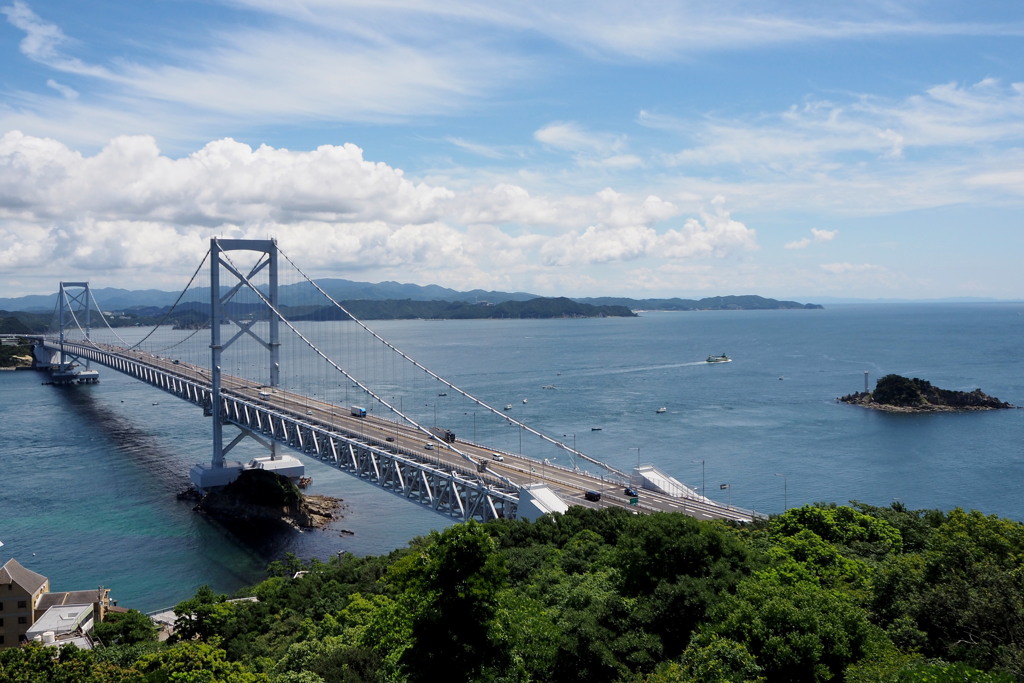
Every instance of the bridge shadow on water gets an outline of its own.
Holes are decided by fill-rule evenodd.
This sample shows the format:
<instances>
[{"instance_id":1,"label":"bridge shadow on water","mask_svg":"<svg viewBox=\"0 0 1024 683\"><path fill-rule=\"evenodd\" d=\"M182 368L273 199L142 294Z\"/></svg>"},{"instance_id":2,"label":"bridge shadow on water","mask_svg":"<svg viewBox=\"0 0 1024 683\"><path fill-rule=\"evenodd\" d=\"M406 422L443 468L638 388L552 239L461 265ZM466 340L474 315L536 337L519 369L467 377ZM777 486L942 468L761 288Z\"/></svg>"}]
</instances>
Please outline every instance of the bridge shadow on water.
<instances>
[{"instance_id":1,"label":"bridge shadow on water","mask_svg":"<svg viewBox=\"0 0 1024 683\"><path fill-rule=\"evenodd\" d=\"M306 533L323 533L322 530L301 531L284 522L262 519L257 521L220 518L201 513L196 510L195 514L202 516L209 524L234 540L266 564L279 559L287 553L295 551L297 537Z\"/></svg>"},{"instance_id":2,"label":"bridge shadow on water","mask_svg":"<svg viewBox=\"0 0 1024 683\"><path fill-rule=\"evenodd\" d=\"M179 470L177 454L169 450L151 434L104 404L92 394L93 387L85 385L55 386L54 389L80 417L95 427L93 431L104 434L114 450L123 457L123 464L130 464L145 472L151 482L171 493L178 493L187 483L187 476Z\"/></svg>"},{"instance_id":3,"label":"bridge shadow on water","mask_svg":"<svg viewBox=\"0 0 1024 683\"><path fill-rule=\"evenodd\" d=\"M159 509L175 508L180 515L192 515L221 537L264 566L300 546L306 545L304 536L323 533L327 530L301 531L286 523L272 520L246 521L220 518L197 511L197 499L179 496L191 486L187 474L188 463L183 463L181 453L168 448L155 434L140 427L127 416L119 413L93 394L94 386L82 385L55 386L54 390L76 415L90 423L109 443L109 448L102 449L109 457L95 464L98 470L104 471L104 485L109 488L101 493L122 500L126 505L151 496L162 498L155 507Z\"/></svg>"}]
</instances>

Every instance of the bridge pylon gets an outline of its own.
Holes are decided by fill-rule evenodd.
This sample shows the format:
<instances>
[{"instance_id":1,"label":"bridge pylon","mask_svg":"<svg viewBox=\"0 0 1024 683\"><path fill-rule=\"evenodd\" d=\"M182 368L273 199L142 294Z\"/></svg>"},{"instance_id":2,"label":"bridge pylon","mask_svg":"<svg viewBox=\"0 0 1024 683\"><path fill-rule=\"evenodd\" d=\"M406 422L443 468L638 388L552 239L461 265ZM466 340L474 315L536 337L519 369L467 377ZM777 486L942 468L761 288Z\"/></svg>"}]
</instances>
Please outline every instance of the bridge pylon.
<instances>
[{"instance_id":1,"label":"bridge pylon","mask_svg":"<svg viewBox=\"0 0 1024 683\"><path fill-rule=\"evenodd\" d=\"M196 464L190 471L190 479L199 491L225 486L236 478L245 467L257 467L276 471L292 479L297 479L304 474L304 467L296 458L278 453L279 445L239 426L241 433L225 446L224 433L225 416L222 398L222 354L243 336L254 340L267 351L270 391L280 383L280 328L277 310L279 305L278 252L276 240L248 240L212 238L210 246L211 334L211 403L208 410L212 420L212 459L210 465ZM246 290L253 292L267 307L267 330L264 338L255 327L261 316L236 315L231 303L240 292ZM258 458L246 465L236 461L226 461L225 456L248 435L270 451L269 458ZM247 251L260 253L255 263L247 272L240 271L225 254L232 251ZM232 336L225 341L222 332L222 325L237 328ZM266 270L266 283L260 286L253 280ZM222 269L230 276L230 286L221 282Z\"/></svg>"},{"instance_id":2,"label":"bridge pylon","mask_svg":"<svg viewBox=\"0 0 1024 683\"><path fill-rule=\"evenodd\" d=\"M84 362L84 370L81 365L82 360L79 356L69 353L65 346L66 330L69 326L84 330L85 340L90 340L92 317L92 300L88 282L62 282L59 289L58 300L59 350L55 364L51 364L51 379L55 384L94 383L98 381L99 372L91 369L88 358Z\"/></svg>"}]
</instances>

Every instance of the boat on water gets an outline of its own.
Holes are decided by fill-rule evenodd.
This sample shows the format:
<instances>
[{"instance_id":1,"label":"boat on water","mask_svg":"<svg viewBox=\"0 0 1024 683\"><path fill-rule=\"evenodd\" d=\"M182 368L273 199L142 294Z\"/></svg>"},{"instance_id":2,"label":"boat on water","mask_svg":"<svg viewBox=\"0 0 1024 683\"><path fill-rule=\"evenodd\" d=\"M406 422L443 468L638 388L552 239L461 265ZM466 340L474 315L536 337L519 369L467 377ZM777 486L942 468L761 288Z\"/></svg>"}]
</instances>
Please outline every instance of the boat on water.
<instances>
[{"instance_id":1,"label":"boat on water","mask_svg":"<svg viewBox=\"0 0 1024 683\"><path fill-rule=\"evenodd\" d=\"M717 356L709 355L706 360L707 363L718 363L731 362L732 359L723 353L723 354Z\"/></svg>"},{"instance_id":2,"label":"boat on water","mask_svg":"<svg viewBox=\"0 0 1024 683\"><path fill-rule=\"evenodd\" d=\"M656 412L657 413L659 414L667 412L667 408L663 406L657 409Z\"/></svg>"},{"instance_id":3,"label":"boat on water","mask_svg":"<svg viewBox=\"0 0 1024 683\"><path fill-rule=\"evenodd\" d=\"M590 429L593 431L601 431L602 429L603 428L599 426L595 426Z\"/></svg>"},{"instance_id":4,"label":"boat on water","mask_svg":"<svg viewBox=\"0 0 1024 683\"><path fill-rule=\"evenodd\" d=\"M512 404L506 404L504 408L504 410L508 411L512 409Z\"/></svg>"}]
</instances>

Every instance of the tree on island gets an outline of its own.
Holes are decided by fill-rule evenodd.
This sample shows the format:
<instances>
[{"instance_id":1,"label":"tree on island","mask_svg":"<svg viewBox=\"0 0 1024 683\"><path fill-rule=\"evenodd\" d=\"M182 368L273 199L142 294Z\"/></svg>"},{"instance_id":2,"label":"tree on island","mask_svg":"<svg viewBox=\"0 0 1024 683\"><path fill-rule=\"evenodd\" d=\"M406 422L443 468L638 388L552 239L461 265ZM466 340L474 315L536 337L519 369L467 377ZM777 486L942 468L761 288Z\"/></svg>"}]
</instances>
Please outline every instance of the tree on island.
<instances>
[{"instance_id":1,"label":"tree on island","mask_svg":"<svg viewBox=\"0 0 1024 683\"><path fill-rule=\"evenodd\" d=\"M963 411L1006 409L1016 407L993 397L989 396L979 389L968 392L946 390L936 387L926 380L915 378L907 378L893 373L878 379L874 391L850 394L837 399L842 402L883 410L904 412Z\"/></svg>"}]
</instances>

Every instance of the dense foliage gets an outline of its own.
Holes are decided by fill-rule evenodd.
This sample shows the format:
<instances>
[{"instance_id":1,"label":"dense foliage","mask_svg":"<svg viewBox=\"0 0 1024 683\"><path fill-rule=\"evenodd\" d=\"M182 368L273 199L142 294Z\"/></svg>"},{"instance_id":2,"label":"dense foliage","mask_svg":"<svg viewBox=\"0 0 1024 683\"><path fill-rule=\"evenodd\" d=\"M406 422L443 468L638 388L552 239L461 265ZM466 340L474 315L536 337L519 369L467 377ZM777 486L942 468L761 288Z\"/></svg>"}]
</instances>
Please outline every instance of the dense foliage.
<instances>
[{"instance_id":1,"label":"dense foliage","mask_svg":"<svg viewBox=\"0 0 1024 683\"><path fill-rule=\"evenodd\" d=\"M883 508L854 503L850 506L808 505L747 527L700 521L678 514L634 515L618 508L599 511L580 508L539 520L460 524L412 541L409 547L378 558L343 555L325 562L284 558L268 567L269 578L230 600L206 587L177 607L177 633L168 643L147 642L133 619L107 629L116 643L89 653L65 649L58 656L37 646L0 652L0 680L135 681L211 681L285 683L448 680L467 681L618 681L629 683L776 681L924 682L963 681L998 683L1024 680L1024 525L975 512L910 511L898 504Z\"/></svg>"},{"instance_id":2,"label":"dense foliage","mask_svg":"<svg viewBox=\"0 0 1024 683\"><path fill-rule=\"evenodd\" d=\"M31 365L32 350L30 345L8 345L4 344L0 346L0 367L26 367Z\"/></svg>"},{"instance_id":3,"label":"dense foliage","mask_svg":"<svg viewBox=\"0 0 1024 683\"><path fill-rule=\"evenodd\" d=\"M0 311L0 334L27 334L31 332L31 327L27 324L16 314Z\"/></svg>"},{"instance_id":4,"label":"dense foliage","mask_svg":"<svg viewBox=\"0 0 1024 683\"><path fill-rule=\"evenodd\" d=\"M982 409L1006 409L1014 406L986 394L979 389L968 392L947 390L936 387L929 382L918 378L908 378L893 374L880 377L873 392L859 392L841 397L839 401L861 405L913 409L926 409L943 408L963 410Z\"/></svg>"},{"instance_id":5,"label":"dense foliage","mask_svg":"<svg viewBox=\"0 0 1024 683\"><path fill-rule=\"evenodd\" d=\"M533 319L560 318L636 317L629 307L618 305L592 305L561 297L541 297L525 301L506 301L495 304L459 301L381 300L347 300L340 303L355 317L364 320L389 319ZM175 307L141 306L123 309L111 314L104 314L107 326L116 327L165 325L179 329L201 329L209 326L210 304L195 302L184 302ZM0 323L6 327L8 333L41 333L52 331L52 314L18 312L8 313L0 312ZM333 321L350 319L343 311L333 306L283 306L279 308L290 321ZM241 304L236 302L228 305L231 315L240 318L266 316L266 308L261 304Z\"/></svg>"},{"instance_id":6,"label":"dense foliage","mask_svg":"<svg viewBox=\"0 0 1024 683\"><path fill-rule=\"evenodd\" d=\"M724 296L706 297L698 300L678 298L656 299L633 299L616 297L583 298L578 301L599 305L619 305L628 307L634 310L698 311L717 310L768 310L791 309L822 309L823 306L816 304L803 304L792 301L782 301L753 295Z\"/></svg>"},{"instance_id":7,"label":"dense foliage","mask_svg":"<svg viewBox=\"0 0 1024 683\"><path fill-rule=\"evenodd\" d=\"M947 390L936 387L927 381L916 378L908 378L891 374L880 378L872 395L876 402L900 406L941 405L956 407L970 407L990 405L994 402L998 405L998 400L987 396L979 389L969 392Z\"/></svg>"}]
</instances>

